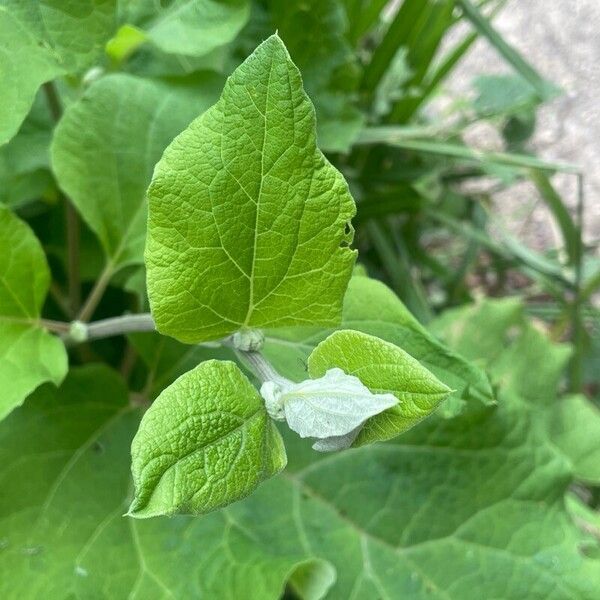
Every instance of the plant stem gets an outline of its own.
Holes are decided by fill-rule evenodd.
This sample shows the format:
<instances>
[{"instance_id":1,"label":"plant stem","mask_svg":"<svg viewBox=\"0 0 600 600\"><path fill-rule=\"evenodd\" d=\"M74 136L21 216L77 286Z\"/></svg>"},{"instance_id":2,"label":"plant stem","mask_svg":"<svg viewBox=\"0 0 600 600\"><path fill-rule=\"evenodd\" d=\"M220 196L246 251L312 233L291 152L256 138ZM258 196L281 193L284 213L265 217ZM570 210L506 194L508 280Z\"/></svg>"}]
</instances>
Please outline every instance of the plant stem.
<instances>
[{"instance_id":1,"label":"plant stem","mask_svg":"<svg viewBox=\"0 0 600 600\"><path fill-rule=\"evenodd\" d=\"M155 330L155 324L151 316L148 312L147 314L140 314L126 315L100 320L87 325L87 340L93 340L120 335L133 332L146 332Z\"/></svg>"},{"instance_id":2,"label":"plant stem","mask_svg":"<svg viewBox=\"0 0 600 600\"><path fill-rule=\"evenodd\" d=\"M49 292L51 296L64 315L70 319L74 318L74 313L72 312L68 301L65 297L61 289L57 283L53 281L50 286Z\"/></svg>"},{"instance_id":3,"label":"plant stem","mask_svg":"<svg viewBox=\"0 0 600 600\"><path fill-rule=\"evenodd\" d=\"M262 382L271 381L286 383L290 382L278 373L271 364L260 352L252 351L247 352L237 349L234 351L238 357L242 362L246 363Z\"/></svg>"},{"instance_id":4,"label":"plant stem","mask_svg":"<svg viewBox=\"0 0 600 600\"><path fill-rule=\"evenodd\" d=\"M67 244L68 252L68 263L67 267L68 273L68 290L70 310L72 314L76 314L80 307L81 297L80 267L79 262L80 227L78 215L71 201L64 195L66 215Z\"/></svg>"},{"instance_id":5,"label":"plant stem","mask_svg":"<svg viewBox=\"0 0 600 600\"><path fill-rule=\"evenodd\" d=\"M54 333L64 334L68 333L70 327L70 323L66 322L58 321L47 319L40 319L39 322L43 327L50 331Z\"/></svg>"},{"instance_id":6,"label":"plant stem","mask_svg":"<svg viewBox=\"0 0 600 600\"><path fill-rule=\"evenodd\" d=\"M66 225L68 257L67 261L69 305L71 313L76 314L80 306L80 289L79 251L80 235L79 219L75 209L71 201L66 195L62 194L65 204ZM53 81L43 83L43 87L50 112L55 122L59 121L63 113L61 102Z\"/></svg>"},{"instance_id":7,"label":"plant stem","mask_svg":"<svg viewBox=\"0 0 600 600\"><path fill-rule=\"evenodd\" d=\"M62 114L62 106L55 86L52 81L49 81L45 83L44 82L43 87L49 109L53 119L57 121L61 118Z\"/></svg>"},{"instance_id":8,"label":"plant stem","mask_svg":"<svg viewBox=\"0 0 600 600\"><path fill-rule=\"evenodd\" d=\"M584 378L583 373L583 358L585 338L585 323L583 314L584 302L582 297L583 275L583 228L585 201L584 194L584 176L580 173L577 178L578 195L576 217L576 223L578 238L575 267L575 277L574 294L571 304L572 341L574 350L570 366L570 391L579 393L583 387Z\"/></svg>"},{"instance_id":9,"label":"plant stem","mask_svg":"<svg viewBox=\"0 0 600 600\"><path fill-rule=\"evenodd\" d=\"M114 273L114 269L113 265L110 261L105 267L86 300L78 316L78 320L85 323L90 320L106 289Z\"/></svg>"},{"instance_id":10,"label":"plant stem","mask_svg":"<svg viewBox=\"0 0 600 600\"><path fill-rule=\"evenodd\" d=\"M95 340L137 332L149 332L157 330L151 313L125 315L99 320L88 324L81 321L75 321L71 323L46 320L41 320L41 324L51 331L61 334L63 339L66 343L75 344L87 341ZM239 359L248 366L262 382L272 381L285 383L289 381L279 374L267 359L259 351L245 351L235 348L235 352ZM223 345L234 347L231 338L225 338L217 342Z\"/></svg>"}]
</instances>

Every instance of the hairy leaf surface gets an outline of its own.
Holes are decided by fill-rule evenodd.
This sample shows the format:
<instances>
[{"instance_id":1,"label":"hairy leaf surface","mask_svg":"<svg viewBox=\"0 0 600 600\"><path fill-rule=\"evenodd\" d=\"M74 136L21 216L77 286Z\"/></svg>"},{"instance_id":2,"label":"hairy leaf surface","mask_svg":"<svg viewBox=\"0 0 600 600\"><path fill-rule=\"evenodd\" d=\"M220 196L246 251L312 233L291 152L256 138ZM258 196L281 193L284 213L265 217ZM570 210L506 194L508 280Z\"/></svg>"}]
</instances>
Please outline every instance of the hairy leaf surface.
<instances>
[{"instance_id":1,"label":"hairy leaf surface","mask_svg":"<svg viewBox=\"0 0 600 600\"><path fill-rule=\"evenodd\" d=\"M275 327L310 323L331 324L339 320L343 296L356 254L346 247L353 235L345 230L356 209L342 175L331 166L316 146L314 109L303 90L300 75L278 36L271 36L229 77L220 100L172 142L157 165L149 193L149 226L146 258L150 304L159 331L184 341L195 342L222 337L244 327Z\"/></svg>"},{"instance_id":2,"label":"hairy leaf surface","mask_svg":"<svg viewBox=\"0 0 600 600\"><path fill-rule=\"evenodd\" d=\"M205 75L170 84L123 74L115 74L101 78L90 87L79 101L70 106L56 129L52 150L52 162L59 184L71 199L89 226L97 235L114 270L125 265L142 262L147 220L146 189L151 179L154 167L168 143L217 97L221 79L213 75Z\"/></svg>"},{"instance_id":3,"label":"hairy leaf surface","mask_svg":"<svg viewBox=\"0 0 600 600\"><path fill-rule=\"evenodd\" d=\"M340 438L352 434L350 442L343 447L349 447L356 435L358 429L367 419L397 405L397 399L392 393L374 394L356 377L348 374L338 368L333 368L326 371L322 377L307 379L299 383L266 381L261 388L261 394L264 399L267 410L273 418L286 421L288 426L302 437L310 437L322 439L331 438Z\"/></svg>"},{"instance_id":4,"label":"hairy leaf surface","mask_svg":"<svg viewBox=\"0 0 600 600\"><path fill-rule=\"evenodd\" d=\"M63 343L44 329L39 320L41 310L50 282L50 274L42 248L30 228L5 207L0 206L0 419L4 418L12 409L22 403L27 396L43 382L48 381L59 384L67 370L67 357Z\"/></svg>"},{"instance_id":5,"label":"hairy leaf surface","mask_svg":"<svg viewBox=\"0 0 600 600\"><path fill-rule=\"evenodd\" d=\"M261 398L256 390L233 362L211 360L203 363L178 379L162 393L145 414L132 444L132 469L135 486L135 496L129 511L130 515L143 518L160 515L183 514L202 514L231 503L248 495L258 484L279 472L286 465L286 456L279 433L268 416Z\"/></svg>"}]
</instances>

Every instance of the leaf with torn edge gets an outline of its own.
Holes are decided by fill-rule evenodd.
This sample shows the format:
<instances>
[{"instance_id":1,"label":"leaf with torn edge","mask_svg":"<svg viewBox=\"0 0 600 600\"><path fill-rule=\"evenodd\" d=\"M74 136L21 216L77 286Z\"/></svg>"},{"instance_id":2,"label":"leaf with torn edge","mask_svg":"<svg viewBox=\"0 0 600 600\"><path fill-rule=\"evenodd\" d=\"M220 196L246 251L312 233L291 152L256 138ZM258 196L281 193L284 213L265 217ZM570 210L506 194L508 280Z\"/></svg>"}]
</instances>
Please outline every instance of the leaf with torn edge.
<instances>
[{"instance_id":1,"label":"leaf with torn edge","mask_svg":"<svg viewBox=\"0 0 600 600\"><path fill-rule=\"evenodd\" d=\"M337 324L341 316L342 302L356 254L347 247L353 236L349 223L356 209L343 176L326 159L316 145L314 108L303 89L300 75L281 40L275 35L266 40L228 79L220 99L171 143L156 167L149 191L149 215L146 260L150 306L159 331L185 342L195 343L223 337L243 328L276 327L306 324Z\"/></svg>"}]
</instances>

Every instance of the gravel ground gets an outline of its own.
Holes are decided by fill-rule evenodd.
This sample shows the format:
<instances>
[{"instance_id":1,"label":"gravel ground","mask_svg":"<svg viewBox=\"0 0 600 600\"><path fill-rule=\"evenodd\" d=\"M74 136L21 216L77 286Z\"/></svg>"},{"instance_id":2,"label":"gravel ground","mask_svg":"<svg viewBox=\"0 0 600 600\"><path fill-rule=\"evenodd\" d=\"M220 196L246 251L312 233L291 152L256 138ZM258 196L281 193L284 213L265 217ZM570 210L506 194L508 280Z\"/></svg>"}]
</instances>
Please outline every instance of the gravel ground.
<instances>
[{"instance_id":1,"label":"gravel ground","mask_svg":"<svg viewBox=\"0 0 600 600\"><path fill-rule=\"evenodd\" d=\"M540 157L573 163L582 167L585 173L585 211L584 228L587 241L591 243L600 240L600 0L511 0L493 22L499 32L533 64L542 75L559 85L564 91L563 95L545 106L540 110L537 130L531 145ZM499 210L513 230L533 246L541 249L556 246L557 233L544 209L531 189L525 185L511 189L497 200ZM451 86L458 93L468 90L474 76L483 73L506 72L506 65L485 40L480 40L458 68ZM553 180L571 207L576 203L576 184L574 176L557 175Z\"/></svg>"}]
</instances>

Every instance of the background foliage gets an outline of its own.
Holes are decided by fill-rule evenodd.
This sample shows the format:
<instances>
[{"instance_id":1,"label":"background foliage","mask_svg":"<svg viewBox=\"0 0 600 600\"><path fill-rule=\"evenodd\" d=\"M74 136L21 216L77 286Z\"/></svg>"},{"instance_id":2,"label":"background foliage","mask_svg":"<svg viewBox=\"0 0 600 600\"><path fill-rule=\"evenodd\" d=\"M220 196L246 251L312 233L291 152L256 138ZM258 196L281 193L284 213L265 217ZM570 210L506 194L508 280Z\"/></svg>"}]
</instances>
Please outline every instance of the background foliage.
<instances>
[{"instance_id":1,"label":"background foliage","mask_svg":"<svg viewBox=\"0 0 600 600\"><path fill-rule=\"evenodd\" d=\"M0 84L0 275L0 415L9 415L0 427L0 587L3 597L276 598L282 596L348 598L596 598L600 589L599 505L598 312L592 301L600 282L599 265L581 238L582 194L573 213L552 185L552 174L562 170L581 180L577 167L544 161L526 151L538 106L560 92L495 32L491 18L505 3L501 0L405 0L390 7L385 0L176 0L165 2L0 1ZM316 107L319 145L349 182L358 210L354 223L361 261L346 293L342 326L380 337L405 349L456 391L437 414L394 441L321 458L296 439L285 436L291 467L243 502L198 519L180 517L139 522L121 517L131 502L130 445L145 405L181 374L209 358L230 358L229 349L185 345L152 332L76 345L67 350L48 330L54 321L87 320L147 310L143 256L146 227L146 191L155 166L169 142L219 97L227 76L264 39L277 30L302 73L305 88ZM533 183L562 233L562 246L543 253L529 249L502 227L494 215L493 194L526 179ZM474 82L473 96L444 108L443 85L477 38L485 38L511 68L511 75L483 75ZM307 356L329 331L306 328L267 332L266 356L289 378L305 378ZM503 152L482 152L464 143L464 129L481 121L496 127L505 143Z\"/></svg>"}]
</instances>

